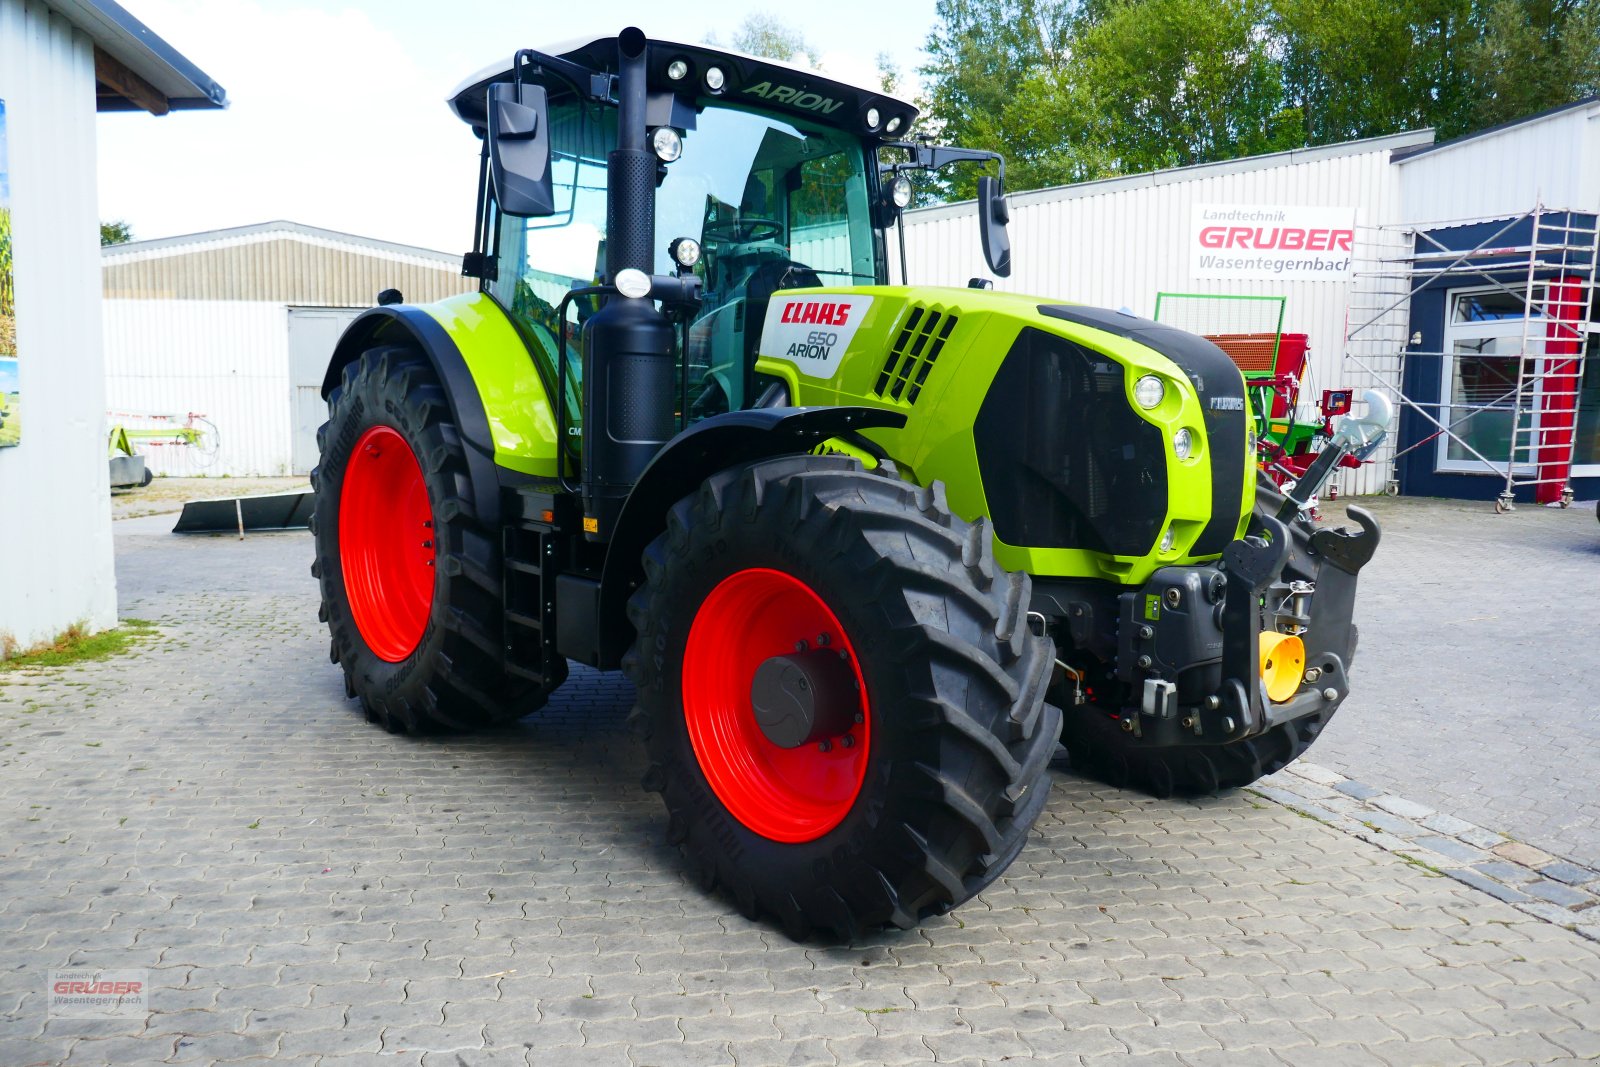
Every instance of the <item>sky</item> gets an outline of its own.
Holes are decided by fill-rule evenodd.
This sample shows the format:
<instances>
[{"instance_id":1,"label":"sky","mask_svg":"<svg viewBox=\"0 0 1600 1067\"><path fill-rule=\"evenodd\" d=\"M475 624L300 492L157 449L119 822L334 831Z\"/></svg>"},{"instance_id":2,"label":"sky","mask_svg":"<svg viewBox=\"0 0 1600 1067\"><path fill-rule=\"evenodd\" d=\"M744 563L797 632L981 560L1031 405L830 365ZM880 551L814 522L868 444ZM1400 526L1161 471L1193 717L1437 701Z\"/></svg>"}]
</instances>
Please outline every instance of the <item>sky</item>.
<instances>
[{"instance_id":1,"label":"sky","mask_svg":"<svg viewBox=\"0 0 1600 1067\"><path fill-rule=\"evenodd\" d=\"M580 37L608 36L631 24L661 38L698 41L713 33L725 44L746 15L773 8L742 0L672 7L654 0L559 4L526 0L477 0L447 5L427 0L120 0L126 8L224 87L231 104L225 112L107 113L99 117L100 218L128 222L138 240L281 219L449 252L465 251L470 243L477 170L477 142L444 104L454 87L469 75L523 47L538 47ZM822 67L843 80L876 83L874 56L887 51L910 82L935 16L935 0L870 5L856 0L816 0L775 12L815 47Z\"/></svg>"}]
</instances>

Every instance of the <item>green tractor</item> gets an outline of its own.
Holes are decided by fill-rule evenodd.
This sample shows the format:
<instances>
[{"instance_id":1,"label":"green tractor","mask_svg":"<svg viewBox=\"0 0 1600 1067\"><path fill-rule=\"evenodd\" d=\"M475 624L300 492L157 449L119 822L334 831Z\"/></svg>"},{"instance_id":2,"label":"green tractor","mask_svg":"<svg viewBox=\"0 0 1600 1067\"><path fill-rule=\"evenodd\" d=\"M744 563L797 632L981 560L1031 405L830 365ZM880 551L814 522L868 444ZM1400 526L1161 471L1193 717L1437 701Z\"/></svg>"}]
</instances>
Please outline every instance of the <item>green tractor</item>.
<instances>
[{"instance_id":1,"label":"green tractor","mask_svg":"<svg viewBox=\"0 0 1600 1067\"><path fill-rule=\"evenodd\" d=\"M321 609L348 692L370 720L394 732L460 731L513 720L541 706L574 662L630 675L649 764L643 785L664 798L669 836L707 887L722 886L745 914L773 916L792 937L915 924L976 895L1017 856L1046 801L1058 742L1083 771L1164 795L1239 787L1297 757L1347 695L1356 574L1377 543L1377 527L1356 508L1360 532L1314 531L1282 497L1259 510L1245 383L1226 355L1203 339L1124 314L991 290L889 285L886 235L910 199L909 173L998 156L908 139L917 111L904 101L774 62L626 30L613 37L529 52L465 82L450 104L482 141L475 245L463 264L479 291L417 307L390 290L341 337L326 373L314 526ZM983 249L996 275L1010 270L1002 176L980 178ZM1368 447L1359 427L1336 443Z\"/></svg>"}]
</instances>

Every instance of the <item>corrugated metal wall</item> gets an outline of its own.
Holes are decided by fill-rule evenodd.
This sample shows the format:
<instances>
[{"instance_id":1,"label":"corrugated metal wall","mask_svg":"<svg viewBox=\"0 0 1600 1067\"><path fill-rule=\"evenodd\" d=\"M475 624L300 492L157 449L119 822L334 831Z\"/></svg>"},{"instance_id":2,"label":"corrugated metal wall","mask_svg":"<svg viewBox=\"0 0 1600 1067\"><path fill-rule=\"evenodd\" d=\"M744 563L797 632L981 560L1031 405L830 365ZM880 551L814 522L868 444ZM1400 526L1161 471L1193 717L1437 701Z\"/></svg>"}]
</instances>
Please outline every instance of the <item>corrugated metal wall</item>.
<instances>
[{"instance_id":1,"label":"corrugated metal wall","mask_svg":"<svg viewBox=\"0 0 1600 1067\"><path fill-rule=\"evenodd\" d=\"M1355 207L1358 216L1357 258L1376 254L1361 243L1377 224L1394 220L1399 212L1399 174L1389 161L1390 143L1372 149L1234 172L1175 172L1011 196L1012 276L996 281L996 288L1153 315L1158 292L1250 294L1287 297L1284 331L1309 334L1312 354L1302 396L1315 400L1323 389L1370 384L1371 378L1343 360L1344 322L1353 283L1341 281L1203 281L1192 279L1186 248L1193 206L1207 204ZM911 283L963 285L973 276L987 276L973 203L907 212L907 258ZM1338 474L1345 493L1380 493L1389 477L1386 464ZM899 281L897 236L889 233L893 280Z\"/></svg>"},{"instance_id":2,"label":"corrugated metal wall","mask_svg":"<svg viewBox=\"0 0 1600 1067\"><path fill-rule=\"evenodd\" d=\"M168 476L276 476L290 473L291 390L288 367L286 306L262 301L222 301L106 299L103 308L108 354L106 380L110 422L133 428L159 428L173 424L146 416L202 414L217 430L204 449L178 444L137 443L153 473Z\"/></svg>"},{"instance_id":3,"label":"corrugated metal wall","mask_svg":"<svg viewBox=\"0 0 1600 1067\"><path fill-rule=\"evenodd\" d=\"M104 259L104 295L109 299L255 301L324 306L364 306L372 304L379 290L397 287L411 303L427 303L474 288L474 281L460 277L459 262L380 256L352 247L345 248L285 235L264 240L231 240L198 243L183 251L107 253Z\"/></svg>"},{"instance_id":4,"label":"corrugated metal wall","mask_svg":"<svg viewBox=\"0 0 1600 1067\"><path fill-rule=\"evenodd\" d=\"M1575 108L1544 120L1514 127L1400 161L1395 168L1402 172L1402 215L1396 222L1427 223L1524 214L1539 202L1550 208L1595 211L1600 202L1600 106Z\"/></svg>"},{"instance_id":5,"label":"corrugated metal wall","mask_svg":"<svg viewBox=\"0 0 1600 1067\"><path fill-rule=\"evenodd\" d=\"M283 230L243 234L225 232L190 243L108 250L103 257L107 408L111 424L153 429L169 424L146 416L201 414L215 428L204 449L178 444L141 443L138 448L155 474L173 476L277 476L291 473L293 412L288 349L288 306L369 307L381 289L399 288L409 303L430 302L475 288L476 281L462 278L454 257L377 250L357 243Z\"/></svg>"},{"instance_id":6,"label":"corrugated metal wall","mask_svg":"<svg viewBox=\"0 0 1600 1067\"><path fill-rule=\"evenodd\" d=\"M32 0L0 0L0 99L5 100L21 385L21 445L0 451L0 631L26 646L53 637L75 621L100 629L116 622L116 600L103 417L104 396L98 280L95 83L92 44L62 16ZM138 122L147 115L108 116L107 122Z\"/></svg>"}]
</instances>

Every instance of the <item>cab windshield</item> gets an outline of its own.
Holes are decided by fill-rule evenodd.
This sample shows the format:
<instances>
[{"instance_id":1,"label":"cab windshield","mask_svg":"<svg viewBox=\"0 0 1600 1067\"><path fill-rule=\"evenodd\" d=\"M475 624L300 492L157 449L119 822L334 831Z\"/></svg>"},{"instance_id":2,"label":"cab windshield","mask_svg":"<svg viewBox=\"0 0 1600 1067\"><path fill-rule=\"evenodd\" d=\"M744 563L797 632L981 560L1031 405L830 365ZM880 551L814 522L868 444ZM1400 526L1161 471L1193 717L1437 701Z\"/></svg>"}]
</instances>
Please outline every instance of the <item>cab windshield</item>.
<instances>
[{"instance_id":1,"label":"cab windshield","mask_svg":"<svg viewBox=\"0 0 1600 1067\"><path fill-rule=\"evenodd\" d=\"M746 406L753 398L755 350L768 304L775 290L830 285L872 284L881 280L882 259L871 219L866 152L860 140L842 133L713 102L698 113L694 128L683 132L682 156L668 166L657 190L654 273L675 272L667 247L676 237L699 241L703 256L694 269L703 280L704 302L691 328L687 357L688 395L682 423ZM536 219L499 218L496 279L487 288L525 329L552 384L557 356L555 308L570 289L593 285L605 271L606 155L615 144L615 109L567 99L549 109L556 215ZM569 425L575 425L582 364L577 353L577 326L595 304L577 298L569 304L567 365Z\"/></svg>"}]
</instances>

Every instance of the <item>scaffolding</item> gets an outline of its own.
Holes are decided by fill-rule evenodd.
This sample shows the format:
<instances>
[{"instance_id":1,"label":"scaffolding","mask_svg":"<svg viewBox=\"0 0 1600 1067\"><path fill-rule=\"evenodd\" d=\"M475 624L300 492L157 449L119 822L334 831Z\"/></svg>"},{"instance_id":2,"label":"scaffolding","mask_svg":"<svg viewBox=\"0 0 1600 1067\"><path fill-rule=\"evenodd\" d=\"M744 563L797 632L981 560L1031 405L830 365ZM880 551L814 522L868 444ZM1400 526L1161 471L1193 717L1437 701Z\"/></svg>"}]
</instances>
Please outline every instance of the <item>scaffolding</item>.
<instances>
[{"instance_id":1,"label":"scaffolding","mask_svg":"<svg viewBox=\"0 0 1600 1067\"><path fill-rule=\"evenodd\" d=\"M1434 446L1462 473L1488 472L1503 480L1496 511L1514 510L1516 489L1531 486L1536 502L1569 506L1587 337L1597 329L1591 320L1600 250L1600 230L1595 213L1551 209L1538 204L1521 215L1366 228L1346 320L1345 357L1432 429L1403 449L1396 440L1379 459L1394 464L1411 451ZM1425 333L1409 321L1413 299L1429 289L1442 291L1443 323L1436 348L1423 348ZM1420 360L1437 361L1437 395L1407 395L1408 366ZM1466 248L1449 247L1445 240L1468 226L1485 235Z\"/></svg>"}]
</instances>

